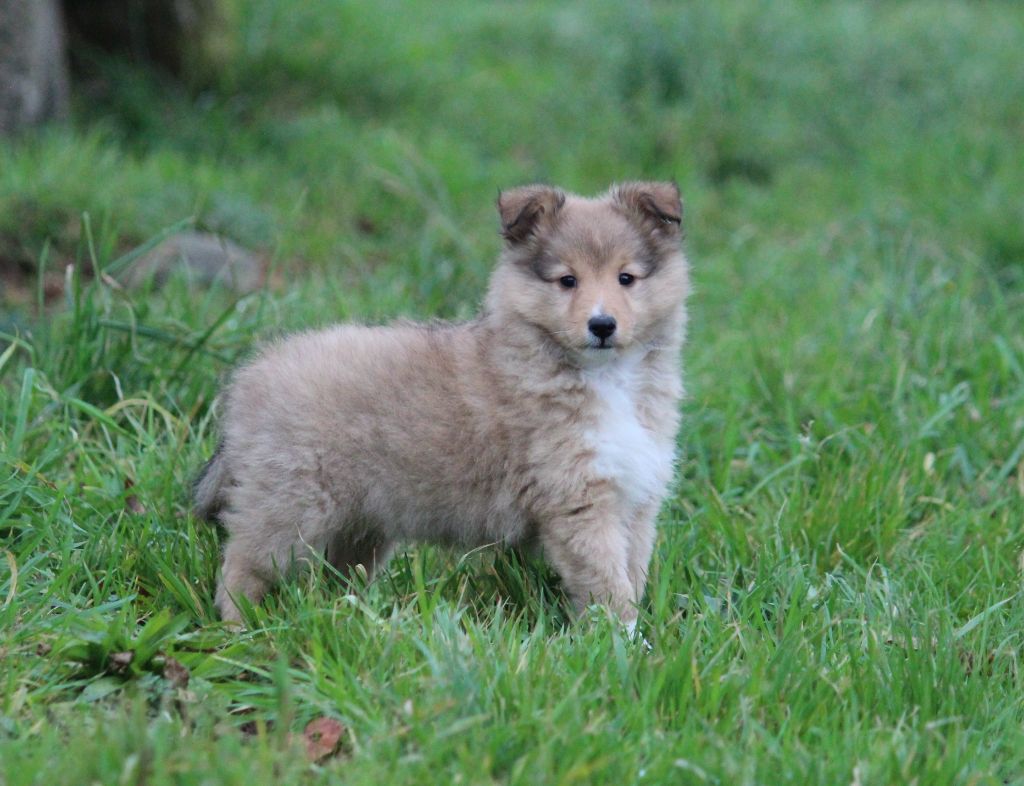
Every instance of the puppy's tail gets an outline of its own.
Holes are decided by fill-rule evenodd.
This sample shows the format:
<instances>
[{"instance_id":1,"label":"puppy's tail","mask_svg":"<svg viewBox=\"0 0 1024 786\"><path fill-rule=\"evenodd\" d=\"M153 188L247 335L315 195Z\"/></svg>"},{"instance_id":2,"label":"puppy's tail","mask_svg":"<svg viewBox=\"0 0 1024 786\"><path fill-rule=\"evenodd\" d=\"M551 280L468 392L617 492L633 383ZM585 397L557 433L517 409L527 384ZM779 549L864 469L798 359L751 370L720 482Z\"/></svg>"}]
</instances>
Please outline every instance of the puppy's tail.
<instances>
[{"instance_id":1,"label":"puppy's tail","mask_svg":"<svg viewBox=\"0 0 1024 786\"><path fill-rule=\"evenodd\" d=\"M223 506L223 489L227 479L227 469L224 457L224 445L222 440L213 455L204 466L193 483L193 512L196 517L208 521L212 521Z\"/></svg>"}]
</instances>

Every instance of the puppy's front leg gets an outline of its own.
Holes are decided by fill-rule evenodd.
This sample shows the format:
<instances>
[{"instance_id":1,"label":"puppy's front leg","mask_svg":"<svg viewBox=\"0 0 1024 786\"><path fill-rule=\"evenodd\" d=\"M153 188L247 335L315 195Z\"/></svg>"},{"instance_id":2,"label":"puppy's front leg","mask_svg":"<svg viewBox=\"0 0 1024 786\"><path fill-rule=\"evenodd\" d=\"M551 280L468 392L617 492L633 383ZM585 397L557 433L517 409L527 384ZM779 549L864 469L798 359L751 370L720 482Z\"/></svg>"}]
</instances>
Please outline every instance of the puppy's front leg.
<instances>
[{"instance_id":1,"label":"puppy's front leg","mask_svg":"<svg viewBox=\"0 0 1024 786\"><path fill-rule=\"evenodd\" d=\"M629 533L629 547L628 570L633 589L635 602L639 604L643 598L646 586L649 566L657 533L655 523L659 508L657 504L643 506L630 520Z\"/></svg>"},{"instance_id":2,"label":"puppy's front leg","mask_svg":"<svg viewBox=\"0 0 1024 786\"><path fill-rule=\"evenodd\" d=\"M635 623L637 613L634 586L629 573L629 538L614 506L592 503L567 514L554 516L546 521L540 532L540 541L545 557L558 573L577 613L582 613L588 604L595 602L607 605L628 626Z\"/></svg>"}]
</instances>

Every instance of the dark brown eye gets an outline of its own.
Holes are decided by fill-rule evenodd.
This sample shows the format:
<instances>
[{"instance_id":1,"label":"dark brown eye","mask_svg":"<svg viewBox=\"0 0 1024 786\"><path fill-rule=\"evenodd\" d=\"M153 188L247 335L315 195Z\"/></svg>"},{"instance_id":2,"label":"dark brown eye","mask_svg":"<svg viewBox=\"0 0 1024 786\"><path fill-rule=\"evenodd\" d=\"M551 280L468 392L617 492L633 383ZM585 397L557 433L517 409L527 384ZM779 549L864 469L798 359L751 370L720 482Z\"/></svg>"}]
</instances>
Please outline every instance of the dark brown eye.
<instances>
[{"instance_id":1,"label":"dark brown eye","mask_svg":"<svg viewBox=\"0 0 1024 786\"><path fill-rule=\"evenodd\" d=\"M566 289L571 289L576 287L578 283L577 278L571 275L563 276L558 280L561 286Z\"/></svg>"},{"instance_id":2,"label":"dark brown eye","mask_svg":"<svg viewBox=\"0 0 1024 786\"><path fill-rule=\"evenodd\" d=\"M635 276L631 274L627 273L619 273L618 280L621 286L627 287L631 285L635 282Z\"/></svg>"}]
</instances>

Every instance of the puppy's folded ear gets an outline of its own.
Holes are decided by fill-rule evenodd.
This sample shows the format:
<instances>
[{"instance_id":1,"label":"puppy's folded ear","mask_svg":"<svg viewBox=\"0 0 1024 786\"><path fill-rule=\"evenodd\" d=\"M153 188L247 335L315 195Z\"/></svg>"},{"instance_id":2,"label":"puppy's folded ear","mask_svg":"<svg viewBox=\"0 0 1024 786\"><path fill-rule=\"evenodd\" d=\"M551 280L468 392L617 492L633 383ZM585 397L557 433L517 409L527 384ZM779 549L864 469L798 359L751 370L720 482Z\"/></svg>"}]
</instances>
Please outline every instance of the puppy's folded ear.
<instances>
[{"instance_id":1,"label":"puppy's folded ear","mask_svg":"<svg viewBox=\"0 0 1024 786\"><path fill-rule=\"evenodd\" d=\"M652 232L667 237L678 237L681 231L682 205L680 193L677 185L673 182L632 182L618 185L612 188L612 198L618 204L631 216L639 221Z\"/></svg>"},{"instance_id":2,"label":"puppy's folded ear","mask_svg":"<svg viewBox=\"0 0 1024 786\"><path fill-rule=\"evenodd\" d=\"M522 243L537 232L544 225L553 222L565 201L565 194L560 190L544 185L531 185L516 188L501 192L498 199L498 208L502 227L501 234L511 245Z\"/></svg>"}]
</instances>

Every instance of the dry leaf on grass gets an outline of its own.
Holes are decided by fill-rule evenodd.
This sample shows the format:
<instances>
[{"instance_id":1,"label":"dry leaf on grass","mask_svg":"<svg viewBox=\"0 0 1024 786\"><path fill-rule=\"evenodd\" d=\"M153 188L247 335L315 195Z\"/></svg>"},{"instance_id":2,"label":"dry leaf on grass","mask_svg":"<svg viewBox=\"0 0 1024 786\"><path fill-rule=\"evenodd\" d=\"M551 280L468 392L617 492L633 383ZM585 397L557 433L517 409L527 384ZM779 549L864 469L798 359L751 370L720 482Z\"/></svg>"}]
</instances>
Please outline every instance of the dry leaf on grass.
<instances>
[{"instance_id":1,"label":"dry leaf on grass","mask_svg":"<svg viewBox=\"0 0 1024 786\"><path fill-rule=\"evenodd\" d=\"M345 727L337 720L325 717L312 720L305 728L303 734L303 739L307 756L310 761L321 762L337 753Z\"/></svg>"}]
</instances>

